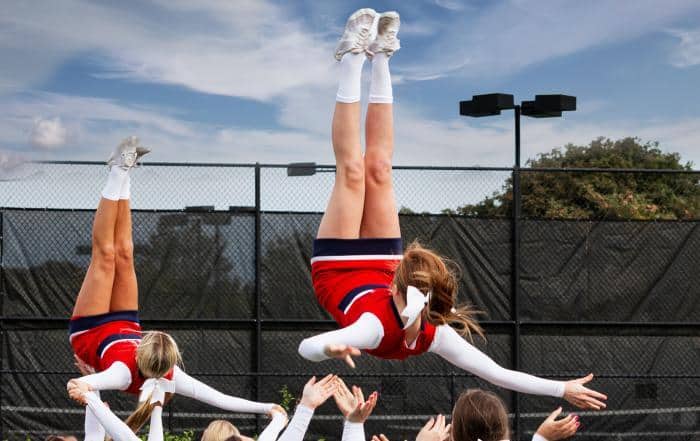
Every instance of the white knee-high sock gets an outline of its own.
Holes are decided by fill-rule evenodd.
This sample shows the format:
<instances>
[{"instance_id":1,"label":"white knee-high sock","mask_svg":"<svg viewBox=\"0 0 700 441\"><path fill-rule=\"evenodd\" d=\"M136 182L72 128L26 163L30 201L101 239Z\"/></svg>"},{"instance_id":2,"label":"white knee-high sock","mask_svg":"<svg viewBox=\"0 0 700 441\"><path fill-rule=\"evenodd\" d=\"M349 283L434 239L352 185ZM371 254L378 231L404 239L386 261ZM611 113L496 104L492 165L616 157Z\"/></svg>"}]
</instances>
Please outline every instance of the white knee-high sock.
<instances>
[{"instance_id":1,"label":"white knee-high sock","mask_svg":"<svg viewBox=\"0 0 700 441\"><path fill-rule=\"evenodd\" d=\"M130 199L130 175L128 172L127 174L122 185L120 194L119 199L122 200L126 200Z\"/></svg>"},{"instance_id":2,"label":"white knee-high sock","mask_svg":"<svg viewBox=\"0 0 700 441\"><path fill-rule=\"evenodd\" d=\"M336 97L336 101L344 103L352 103L360 101L361 91L361 78L362 68L366 59L365 53L355 54L348 52L342 58L340 62L339 85Z\"/></svg>"},{"instance_id":3,"label":"white knee-high sock","mask_svg":"<svg viewBox=\"0 0 700 441\"><path fill-rule=\"evenodd\" d=\"M128 175L128 171L116 166L112 166L107 181L101 193L103 198L116 201L120 199L122 188L124 181Z\"/></svg>"},{"instance_id":4,"label":"white knee-high sock","mask_svg":"<svg viewBox=\"0 0 700 441\"><path fill-rule=\"evenodd\" d=\"M369 103L393 103L393 94L390 71L389 68L389 57L383 52L379 52L373 56L371 63L371 79L369 97Z\"/></svg>"}]
</instances>

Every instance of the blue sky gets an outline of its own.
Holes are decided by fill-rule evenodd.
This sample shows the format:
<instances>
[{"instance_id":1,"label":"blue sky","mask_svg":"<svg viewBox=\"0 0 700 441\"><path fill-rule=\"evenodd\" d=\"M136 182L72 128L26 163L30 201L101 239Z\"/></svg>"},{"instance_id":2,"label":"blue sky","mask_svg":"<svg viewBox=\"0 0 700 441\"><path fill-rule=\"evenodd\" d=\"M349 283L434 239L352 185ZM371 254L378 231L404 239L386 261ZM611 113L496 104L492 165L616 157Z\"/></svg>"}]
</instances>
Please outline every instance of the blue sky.
<instances>
[{"instance_id":1,"label":"blue sky","mask_svg":"<svg viewBox=\"0 0 700 441\"><path fill-rule=\"evenodd\" d=\"M579 110L560 119L523 121L524 157L529 157L569 143L586 143L599 135L614 138L633 136L660 143L664 150L681 152L683 159L700 163L700 2L695 0L493 1L459 0L367 1L219 1L159 0L118 2L69 0L32 2L5 0L0 18L0 139L1 165L21 158L102 160L120 138L134 133L155 150L150 159L161 161L273 162L312 161L331 163L330 124L336 85L336 67L332 54L347 15L357 8L396 9L402 16L401 49L392 59L396 121L396 163L436 165L512 165L512 116L470 120L457 115L458 101L474 94L502 91L527 100L537 93L566 93L578 96Z\"/></svg>"}]
</instances>

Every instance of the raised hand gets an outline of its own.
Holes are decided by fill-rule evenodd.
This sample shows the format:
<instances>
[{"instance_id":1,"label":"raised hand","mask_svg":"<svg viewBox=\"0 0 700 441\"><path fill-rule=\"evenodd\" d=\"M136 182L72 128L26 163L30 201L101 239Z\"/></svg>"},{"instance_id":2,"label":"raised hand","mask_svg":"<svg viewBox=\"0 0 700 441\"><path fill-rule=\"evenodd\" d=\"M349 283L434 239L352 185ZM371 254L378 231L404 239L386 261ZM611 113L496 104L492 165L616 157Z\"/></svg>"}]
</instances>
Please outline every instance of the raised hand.
<instances>
[{"instance_id":1,"label":"raised hand","mask_svg":"<svg viewBox=\"0 0 700 441\"><path fill-rule=\"evenodd\" d=\"M353 359L351 358L354 356L361 356L361 351L357 348L351 346L343 344L330 344L326 346L324 351L327 356L332 358L341 359L352 368L356 367Z\"/></svg>"},{"instance_id":2,"label":"raised hand","mask_svg":"<svg viewBox=\"0 0 700 441\"><path fill-rule=\"evenodd\" d=\"M353 394L355 398L356 406L346 417L349 422L356 423L364 423L371 414L376 405L378 397L378 392L373 392L365 402L365 400L361 388L353 385Z\"/></svg>"},{"instance_id":3,"label":"raised hand","mask_svg":"<svg viewBox=\"0 0 700 441\"><path fill-rule=\"evenodd\" d=\"M602 400L606 400L608 396L583 386L594 378L592 373L584 377L568 381L565 384L565 388L564 399L576 406L583 409L591 409L598 410L606 408L606 404Z\"/></svg>"},{"instance_id":4,"label":"raised hand","mask_svg":"<svg viewBox=\"0 0 700 441\"><path fill-rule=\"evenodd\" d=\"M351 391L343 381L343 380L337 377L336 381L337 388L333 396L335 400L336 404L346 420L356 423L363 423L370 415L377 403L378 395L376 391L372 393L366 401L360 387L353 386Z\"/></svg>"},{"instance_id":5,"label":"raised hand","mask_svg":"<svg viewBox=\"0 0 700 441\"><path fill-rule=\"evenodd\" d=\"M286 425L288 421L288 417L287 413L285 409L279 405L274 405L268 414L270 418L275 418L273 417L277 414L283 415L285 419L285 425Z\"/></svg>"},{"instance_id":6,"label":"raised hand","mask_svg":"<svg viewBox=\"0 0 700 441\"><path fill-rule=\"evenodd\" d=\"M389 441L389 439L383 434L378 435L380 436L374 435L373 434L371 441Z\"/></svg>"},{"instance_id":7,"label":"raised hand","mask_svg":"<svg viewBox=\"0 0 700 441\"><path fill-rule=\"evenodd\" d=\"M562 413L562 408L559 407L549 415L539 427L536 433L549 441L554 441L569 438L575 434L580 424L577 415L571 414L560 420L555 420Z\"/></svg>"},{"instance_id":8,"label":"raised hand","mask_svg":"<svg viewBox=\"0 0 700 441\"><path fill-rule=\"evenodd\" d=\"M332 374L330 374L319 381L317 381L315 376L308 381L304 387L302 397L300 403L301 404L311 409L314 409L321 405L334 394L338 386L337 379L338 377Z\"/></svg>"},{"instance_id":9,"label":"raised hand","mask_svg":"<svg viewBox=\"0 0 700 441\"><path fill-rule=\"evenodd\" d=\"M93 389L86 383L76 379L71 379L67 384L67 391L71 399L83 405L86 405L86 401L83 395Z\"/></svg>"},{"instance_id":10,"label":"raised hand","mask_svg":"<svg viewBox=\"0 0 700 441\"><path fill-rule=\"evenodd\" d=\"M417 435L416 441L444 441L450 438L451 425L446 423L444 415L440 414L435 418L430 418Z\"/></svg>"},{"instance_id":11,"label":"raised hand","mask_svg":"<svg viewBox=\"0 0 700 441\"><path fill-rule=\"evenodd\" d=\"M355 396L350 390L341 378L336 377L336 389L333 395L337 406L343 416L347 419L349 414L357 407L357 404Z\"/></svg>"}]
</instances>

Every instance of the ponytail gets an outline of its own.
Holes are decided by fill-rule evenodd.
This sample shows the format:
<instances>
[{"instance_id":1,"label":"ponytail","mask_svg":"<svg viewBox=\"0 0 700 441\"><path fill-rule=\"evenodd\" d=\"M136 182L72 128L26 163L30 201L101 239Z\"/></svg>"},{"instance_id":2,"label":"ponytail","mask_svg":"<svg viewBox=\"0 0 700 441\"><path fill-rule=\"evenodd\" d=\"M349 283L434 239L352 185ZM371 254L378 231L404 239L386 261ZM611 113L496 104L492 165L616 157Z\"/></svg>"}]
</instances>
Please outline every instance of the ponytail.
<instances>
[{"instance_id":1,"label":"ponytail","mask_svg":"<svg viewBox=\"0 0 700 441\"><path fill-rule=\"evenodd\" d=\"M151 404L151 398L149 395L148 399L139 403L135 411L126 419L125 423L131 428L134 433L138 433L143 426L150 418L153 410L157 403ZM173 393L165 393L165 403L160 403L164 407L173 397Z\"/></svg>"},{"instance_id":2,"label":"ponytail","mask_svg":"<svg viewBox=\"0 0 700 441\"><path fill-rule=\"evenodd\" d=\"M458 282L458 268L456 264L421 246L419 242L415 241L407 247L402 259L395 272L394 282L397 290L405 296L408 286L414 286L424 294L431 293L425 316L429 323L436 325L448 325L452 327L461 335L473 341L473 334L477 334L484 339L484 332L476 320L476 316L481 313L467 305L456 305Z\"/></svg>"}]
</instances>

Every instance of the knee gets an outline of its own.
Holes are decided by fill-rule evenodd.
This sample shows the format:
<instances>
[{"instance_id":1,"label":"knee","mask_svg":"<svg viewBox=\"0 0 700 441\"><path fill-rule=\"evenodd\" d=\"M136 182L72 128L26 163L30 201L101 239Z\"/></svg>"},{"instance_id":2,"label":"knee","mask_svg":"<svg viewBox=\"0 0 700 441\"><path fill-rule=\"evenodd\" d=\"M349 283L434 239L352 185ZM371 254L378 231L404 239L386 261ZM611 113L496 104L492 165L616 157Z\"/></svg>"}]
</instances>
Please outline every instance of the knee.
<instances>
[{"instance_id":1,"label":"knee","mask_svg":"<svg viewBox=\"0 0 700 441\"><path fill-rule=\"evenodd\" d=\"M392 164L390 159L379 156L369 156L365 158L365 165L368 183L378 186L391 185L392 181Z\"/></svg>"},{"instance_id":2,"label":"knee","mask_svg":"<svg viewBox=\"0 0 700 441\"><path fill-rule=\"evenodd\" d=\"M355 190L363 190L364 186L365 173L363 159L357 159L355 160L347 160L342 162L337 165L337 172L336 181L340 181L347 188Z\"/></svg>"},{"instance_id":3,"label":"knee","mask_svg":"<svg viewBox=\"0 0 700 441\"><path fill-rule=\"evenodd\" d=\"M115 256L117 264L124 265L122 264L127 264L131 265L133 261L133 256L134 246L132 240L123 240L117 242L115 249Z\"/></svg>"},{"instance_id":4,"label":"knee","mask_svg":"<svg viewBox=\"0 0 700 441\"><path fill-rule=\"evenodd\" d=\"M97 241L93 243L92 254L92 263L97 266L105 270L111 270L114 268L116 257L115 248L112 243L104 243Z\"/></svg>"}]
</instances>

